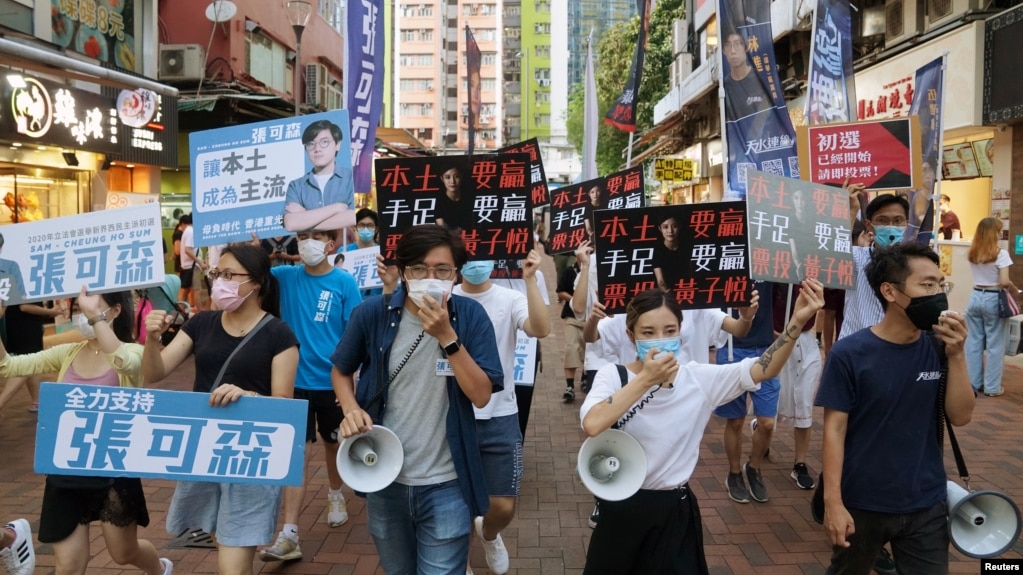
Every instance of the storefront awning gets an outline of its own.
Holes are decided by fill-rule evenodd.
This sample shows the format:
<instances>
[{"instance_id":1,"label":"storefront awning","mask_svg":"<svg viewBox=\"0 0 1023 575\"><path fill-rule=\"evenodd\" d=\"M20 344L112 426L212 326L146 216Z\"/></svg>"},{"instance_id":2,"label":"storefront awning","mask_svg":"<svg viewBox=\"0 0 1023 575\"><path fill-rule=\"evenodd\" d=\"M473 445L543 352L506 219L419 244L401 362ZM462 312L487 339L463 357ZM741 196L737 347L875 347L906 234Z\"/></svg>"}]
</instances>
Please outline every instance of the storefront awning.
<instances>
[{"instance_id":1,"label":"storefront awning","mask_svg":"<svg viewBox=\"0 0 1023 575\"><path fill-rule=\"evenodd\" d=\"M263 94L219 94L215 95L179 99L178 108L179 112L209 112L213 111L218 101L222 99L229 99L253 101L259 101L280 100L279 96Z\"/></svg>"}]
</instances>

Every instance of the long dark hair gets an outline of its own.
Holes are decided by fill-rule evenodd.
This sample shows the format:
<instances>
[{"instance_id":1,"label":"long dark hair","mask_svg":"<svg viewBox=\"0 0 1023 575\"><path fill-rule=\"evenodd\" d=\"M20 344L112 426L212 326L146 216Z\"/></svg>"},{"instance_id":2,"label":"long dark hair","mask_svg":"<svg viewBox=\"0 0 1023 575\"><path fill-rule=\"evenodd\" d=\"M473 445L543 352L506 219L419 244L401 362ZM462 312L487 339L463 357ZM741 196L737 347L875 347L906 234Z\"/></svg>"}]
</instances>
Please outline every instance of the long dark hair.
<instances>
[{"instance_id":1,"label":"long dark hair","mask_svg":"<svg viewBox=\"0 0 1023 575\"><path fill-rule=\"evenodd\" d=\"M260 305L263 310L275 316L280 318L279 291L279 285L276 278L272 275L270 262L267 252L260 247L244 243L230 244L222 250L221 255L229 254L233 256L246 271L249 275L249 279L260 286Z\"/></svg>"},{"instance_id":2,"label":"long dark hair","mask_svg":"<svg viewBox=\"0 0 1023 575\"><path fill-rule=\"evenodd\" d=\"M118 339L123 342L132 343L136 341L133 332L135 314L132 295L130 291L123 292L114 292L101 294L102 299L106 302L107 306L111 307L119 305L121 309L120 314L111 322L111 327Z\"/></svg>"}]
</instances>

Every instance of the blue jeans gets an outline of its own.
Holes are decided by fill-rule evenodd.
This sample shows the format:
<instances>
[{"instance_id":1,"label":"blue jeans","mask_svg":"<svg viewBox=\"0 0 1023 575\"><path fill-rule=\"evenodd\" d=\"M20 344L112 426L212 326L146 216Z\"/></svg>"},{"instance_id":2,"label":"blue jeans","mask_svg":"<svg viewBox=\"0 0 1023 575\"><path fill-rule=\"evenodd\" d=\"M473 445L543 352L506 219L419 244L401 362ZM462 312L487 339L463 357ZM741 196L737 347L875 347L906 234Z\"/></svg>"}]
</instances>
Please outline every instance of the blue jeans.
<instances>
[{"instance_id":1,"label":"blue jeans","mask_svg":"<svg viewBox=\"0 0 1023 575\"><path fill-rule=\"evenodd\" d=\"M979 291L973 290L966 312L968 332L965 348L969 378L974 390L989 393L996 393L1001 390L1005 345L1005 320L998 316L998 293L994 291Z\"/></svg>"},{"instance_id":2,"label":"blue jeans","mask_svg":"<svg viewBox=\"0 0 1023 575\"><path fill-rule=\"evenodd\" d=\"M387 575L460 575L465 573L468 560L471 520L469 508L462 495L458 482L456 480L429 486L410 486L394 483L379 492L367 494L368 528L373 538L382 567Z\"/></svg>"}]
</instances>

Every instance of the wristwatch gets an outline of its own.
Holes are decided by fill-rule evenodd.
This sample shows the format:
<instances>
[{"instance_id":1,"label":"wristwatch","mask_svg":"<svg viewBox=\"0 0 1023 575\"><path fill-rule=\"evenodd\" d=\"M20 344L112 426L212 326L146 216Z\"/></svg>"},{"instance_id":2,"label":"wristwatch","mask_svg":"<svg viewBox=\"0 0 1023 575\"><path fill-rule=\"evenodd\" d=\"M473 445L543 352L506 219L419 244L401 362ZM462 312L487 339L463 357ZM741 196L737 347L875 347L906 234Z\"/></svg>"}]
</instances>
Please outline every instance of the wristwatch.
<instances>
[{"instance_id":1,"label":"wristwatch","mask_svg":"<svg viewBox=\"0 0 1023 575\"><path fill-rule=\"evenodd\" d=\"M455 340L441 347L446 355L449 356L459 351L462 346L460 340L456 338Z\"/></svg>"},{"instance_id":2,"label":"wristwatch","mask_svg":"<svg viewBox=\"0 0 1023 575\"><path fill-rule=\"evenodd\" d=\"M94 325L99 322L107 320L106 309L98 315L92 318L88 319L88 325Z\"/></svg>"}]
</instances>

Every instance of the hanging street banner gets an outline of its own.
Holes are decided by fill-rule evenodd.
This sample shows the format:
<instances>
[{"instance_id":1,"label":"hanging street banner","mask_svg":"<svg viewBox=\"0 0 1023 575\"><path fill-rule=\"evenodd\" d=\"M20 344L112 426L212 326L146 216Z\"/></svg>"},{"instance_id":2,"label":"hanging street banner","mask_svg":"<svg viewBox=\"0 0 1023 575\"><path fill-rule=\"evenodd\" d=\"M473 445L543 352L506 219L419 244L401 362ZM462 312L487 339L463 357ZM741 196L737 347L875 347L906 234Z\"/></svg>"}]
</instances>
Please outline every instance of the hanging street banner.
<instances>
[{"instance_id":1,"label":"hanging street banner","mask_svg":"<svg viewBox=\"0 0 1023 575\"><path fill-rule=\"evenodd\" d=\"M910 204L910 221L906 236L910 237L915 231L919 242L927 246L933 236L935 213L937 203L935 185L940 173L941 161L943 125L942 120L943 109L944 67L944 57L939 57L920 68L916 71L914 84L916 88L915 96L912 101L909 114L919 119L921 151L918 156L922 156L922 178L909 194Z\"/></svg>"},{"instance_id":2,"label":"hanging street banner","mask_svg":"<svg viewBox=\"0 0 1023 575\"><path fill-rule=\"evenodd\" d=\"M808 124L812 125L854 121L857 119L852 46L852 16L848 0L817 0L812 38L812 47L805 115Z\"/></svg>"},{"instance_id":3,"label":"hanging street banner","mask_svg":"<svg viewBox=\"0 0 1023 575\"><path fill-rule=\"evenodd\" d=\"M598 298L606 307L606 313L623 313L632 297L645 290L657 287L674 290L675 297L683 309L690 309L745 306L750 299L752 288L747 257L746 224L746 207L744 202L717 202L712 203L662 206L617 210L597 210L596 215L596 260L598 280Z\"/></svg>"},{"instance_id":4,"label":"hanging street banner","mask_svg":"<svg viewBox=\"0 0 1023 575\"><path fill-rule=\"evenodd\" d=\"M164 275L160 207L158 203L147 203L134 206L3 226L0 230L0 305L6 306L76 296L84 285L90 293L104 293L163 285Z\"/></svg>"},{"instance_id":5,"label":"hanging street banner","mask_svg":"<svg viewBox=\"0 0 1023 575\"><path fill-rule=\"evenodd\" d=\"M537 138L532 138L498 150L498 154L509 153L527 153L530 157L530 189L534 208L549 205L550 201L548 184Z\"/></svg>"},{"instance_id":6,"label":"hanging street banner","mask_svg":"<svg viewBox=\"0 0 1023 575\"><path fill-rule=\"evenodd\" d=\"M266 397L244 397L224 407L210 407L208 393L43 382L41 386L34 469L39 474L109 477L131 477L214 482L278 485L301 485L303 471L307 401Z\"/></svg>"},{"instance_id":7,"label":"hanging street banner","mask_svg":"<svg viewBox=\"0 0 1023 575\"><path fill-rule=\"evenodd\" d=\"M692 181L695 177L696 163L694 160L682 158L656 158L655 161L653 179L664 183L671 184L684 183Z\"/></svg>"},{"instance_id":8,"label":"hanging street banner","mask_svg":"<svg viewBox=\"0 0 1023 575\"><path fill-rule=\"evenodd\" d=\"M585 241L594 241L593 216L595 210L633 208L642 207L646 204L643 170L640 165L607 176L576 184L560 187L552 192L551 205L551 227L549 249L551 254L574 252Z\"/></svg>"},{"instance_id":9,"label":"hanging street banner","mask_svg":"<svg viewBox=\"0 0 1023 575\"><path fill-rule=\"evenodd\" d=\"M826 287L840 289L855 289L855 277L851 246L851 236L848 194L843 188L826 186L761 172L752 172L747 198L751 277L756 280L795 284L806 279L818 279Z\"/></svg>"},{"instance_id":10,"label":"hanging street banner","mask_svg":"<svg viewBox=\"0 0 1023 575\"><path fill-rule=\"evenodd\" d=\"M194 238L197 247L250 240L253 233L261 239L312 229L329 230L343 227L336 222L346 211L355 210L349 135L349 119L347 110L333 111L221 128L189 134Z\"/></svg>"},{"instance_id":11,"label":"hanging street banner","mask_svg":"<svg viewBox=\"0 0 1023 575\"><path fill-rule=\"evenodd\" d=\"M377 159L375 163L380 247L386 261L393 264L396 245L405 232L415 226L427 224L440 224L460 233L471 261L511 259L525 259L534 244L532 225L533 212L528 175L530 157L526 154L491 154L468 156L445 156Z\"/></svg>"},{"instance_id":12,"label":"hanging street banner","mask_svg":"<svg viewBox=\"0 0 1023 575\"><path fill-rule=\"evenodd\" d=\"M727 160L727 189L724 194L725 199L742 199L746 196L748 171L756 170L792 177L799 177L800 169L796 148L796 135L785 102L774 54L769 9L754 18L752 9L746 15L731 13L736 3L729 0L718 0L721 70L725 101ZM763 1L756 5L768 6Z\"/></svg>"},{"instance_id":13,"label":"hanging street banner","mask_svg":"<svg viewBox=\"0 0 1023 575\"><path fill-rule=\"evenodd\" d=\"M385 44L383 0L359 0L348 3L346 46L347 64L346 69L346 108L350 117L351 163L355 193L370 193L372 185L371 179L377 128L383 105L384 52Z\"/></svg>"},{"instance_id":14,"label":"hanging street banner","mask_svg":"<svg viewBox=\"0 0 1023 575\"><path fill-rule=\"evenodd\" d=\"M613 104L605 116L605 123L627 132L635 132L636 126L636 111L641 84L649 31L653 0L636 0L637 13L640 19L640 24L636 46L623 93Z\"/></svg>"},{"instance_id":15,"label":"hanging street banner","mask_svg":"<svg viewBox=\"0 0 1023 575\"><path fill-rule=\"evenodd\" d=\"M867 191L913 189L923 182L920 151L920 124L915 116L883 120L816 126L800 126L798 131L799 151L802 179L823 185L842 186L847 179L852 183L862 183Z\"/></svg>"},{"instance_id":16,"label":"hanging street banner","mask_svg":"<svg viewBox=\"0 0 1023 575\"><path fill-rule=\"evenodd\" d=\"M465 30L467 82L468 88L468 134L467 155L471 156L474 152L476 135L482 102L481 89L481 64L482 56L481 51L470 27L466 23Z\"/></svg>"}]
</instances>

